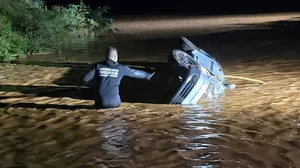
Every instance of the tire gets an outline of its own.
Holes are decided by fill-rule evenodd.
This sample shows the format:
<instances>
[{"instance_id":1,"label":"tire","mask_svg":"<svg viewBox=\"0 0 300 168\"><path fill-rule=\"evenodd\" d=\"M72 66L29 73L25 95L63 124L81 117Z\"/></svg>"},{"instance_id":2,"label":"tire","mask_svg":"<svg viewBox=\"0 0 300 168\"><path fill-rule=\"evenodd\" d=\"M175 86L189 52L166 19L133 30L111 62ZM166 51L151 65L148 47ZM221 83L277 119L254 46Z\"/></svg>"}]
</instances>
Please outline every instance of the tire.
<instances>
[{"instance_id":1,"label":"tire","mask_svg":"<svg viewBox=\"0 0 300 168\"><path fill-rule=\"evenodd\" d=\"M179 50L173 50L172 53L173 58L174 62L172 62L178 64L179 67L184 67L189 68L191 66L195 66L200 67L199 63L192 57L190 55L183 51Z\"/></svg>"}]
</instances>

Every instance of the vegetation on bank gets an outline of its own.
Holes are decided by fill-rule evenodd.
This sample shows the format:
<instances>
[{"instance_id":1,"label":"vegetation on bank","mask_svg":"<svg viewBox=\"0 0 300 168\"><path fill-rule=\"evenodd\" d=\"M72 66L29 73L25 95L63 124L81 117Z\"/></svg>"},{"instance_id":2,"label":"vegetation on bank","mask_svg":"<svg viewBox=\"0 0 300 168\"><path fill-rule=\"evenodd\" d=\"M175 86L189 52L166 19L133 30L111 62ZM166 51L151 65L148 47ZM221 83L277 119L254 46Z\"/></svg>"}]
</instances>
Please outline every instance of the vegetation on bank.
<instances>
[{"instance_id":1,"label":"vegetation on bank","mask_svg":"<svg viewBox=\"0 0 300 168\"><path fill-rule=\"evenodd\" d=\"M78 4L71 4L66 7L59 6L55 6L50 9L47 9L42 0L0 0L0 62L13 60L15 57L34 53L59 51L61 45L68 36L73 32L79 30L85 30L86 32L101 33L112 33L115 31L112 27L113 19L104 16L108 11L108 7L99 8L92 10L83 3Z\"/></svg>"}]
</instances>

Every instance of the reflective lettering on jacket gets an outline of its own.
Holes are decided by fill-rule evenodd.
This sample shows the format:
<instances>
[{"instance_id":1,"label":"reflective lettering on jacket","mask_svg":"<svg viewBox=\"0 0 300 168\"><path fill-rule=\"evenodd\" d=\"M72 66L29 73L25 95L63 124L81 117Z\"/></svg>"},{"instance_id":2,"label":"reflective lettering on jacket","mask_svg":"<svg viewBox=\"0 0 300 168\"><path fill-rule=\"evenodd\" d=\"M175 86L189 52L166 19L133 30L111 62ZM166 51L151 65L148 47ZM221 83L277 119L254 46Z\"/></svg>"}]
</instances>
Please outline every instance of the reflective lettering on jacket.
<instances>
[{"instance_id":1,"label":"reflective lettering on jacket","mask_svg":"<svg viewBox=\"0 0 300 168\"><path fill-rule=\"evenodd\" d=\"M112 77L117 78L119 74L119 69L105 68L99 68L99 76L102 77Z\"/></svg>"}]
</instances>

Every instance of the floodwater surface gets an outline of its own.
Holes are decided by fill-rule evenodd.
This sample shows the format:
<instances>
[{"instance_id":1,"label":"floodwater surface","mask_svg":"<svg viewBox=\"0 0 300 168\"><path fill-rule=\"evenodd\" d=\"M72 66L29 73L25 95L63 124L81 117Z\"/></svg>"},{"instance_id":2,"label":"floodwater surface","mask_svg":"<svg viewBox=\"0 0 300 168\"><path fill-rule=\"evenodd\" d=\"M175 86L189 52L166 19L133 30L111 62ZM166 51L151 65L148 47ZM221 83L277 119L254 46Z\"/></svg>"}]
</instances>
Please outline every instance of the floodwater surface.
<instances>
[{"instance_id":1,"label":"floodwater surface","mask_svg":"<svg viewBox=\"0 0 300 168\"><path fill-rule=\"evenodd\" d=\"M72 39L65 44L61 53L29 56L11 64L0 64L0 106L1 110L0 123L0 167L37 168L43 167L84 168L92 167L165 168L189 167L194 168L227 167L257 168L266 167L300 167L300 71L299 42L300 14L281 14L238 16L158 18L121 18L114 24L121 31L113 36ZM180 36L185 36L218 60L224 69L225 75L241 76L266 82L266 84L239 79L227 78L228 83L236 83L237 89L227 92L218 102L202 102L196 105L184 106L164 104L161 100L164 95L165 81L161 75L165 72L166 58L173 48L177 48ZM121 62L150 72L157 71L158 75L151 81L145 81L125 78L120 89L123 102L119 109L93 110L92 91L89 85L81 88L81 77L91 64L103 58L105 48L111 45L118 48Z\"/></svg>"}]
</instances>

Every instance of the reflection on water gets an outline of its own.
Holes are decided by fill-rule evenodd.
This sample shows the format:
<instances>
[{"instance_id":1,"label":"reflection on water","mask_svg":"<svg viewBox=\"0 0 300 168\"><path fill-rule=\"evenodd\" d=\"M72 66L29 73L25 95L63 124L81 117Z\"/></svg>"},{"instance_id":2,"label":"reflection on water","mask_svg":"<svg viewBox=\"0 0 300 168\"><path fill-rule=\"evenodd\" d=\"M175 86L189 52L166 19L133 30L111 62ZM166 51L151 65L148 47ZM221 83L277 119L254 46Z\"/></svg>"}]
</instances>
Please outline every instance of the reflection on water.
<instances>
[{"instance_id":1,"label":"reflection on water","mask_svg":"<svg viewBox=\"0 0 300 168\"><path fill-rule=\"evenodd\" d=\"M106 48L112 46L117 48L119 52L119 61L138 61L151 62L156 61L158 62L165 61L167 56L173 47L177 45L177 41L175 39L174 41L170 40L171 44L169 43L163 43L165 44L158 43L160 39L152 40L137 40L133 37L125 37L121 34L122 35L99 37L92 36L90 37L81 37L68 39L66 43L62 46L62 51L57 53L53 53L45 55L41 54L33 55L23 58L17 60L24 61L40 61L63 62L90 63L96 62L105 58L104 55Z\"/></svg>"},{"instance_id":2,"label":"reflection on water","mask_svg":"<svg viewBox=\"0 0 300 168\"><path fill-rule=\"evenodd\" d=\"M163 28L165 32L146 29L149 23L141 22L143 28L134 33L130 32L132 26L138 27L138 22L118 22L119 28L126 31L113 37L103 37L99 39L87 38L76 39L66 43L62 52L56 54L31 56L19 60L73 62L69 64L36 64L32 62L17 64L0 64L0 106L1 110L0 121L0 167L28 167L32 168L45 167L82 168L96 167L165 168L191 167L196 168L225 167L273 167L300 167L300 109L300 91L299 31L299 18L287 14L279 19L273 16L265 17L237 18L233 17L217 18L218 23L214 27L213 18L201 19L196 31L186 29L181 31L173 29L177 22L171 20L172 31L168 32L163 25L155 25ZM144 83L138 80L123 80L122 97L132 97L136 101L123 102L121 108L101 110L92 109L93 101L89 89L76 87L80 82L81 74L85 72L90 63L103 58L104 49L112 44L119 48L121 60L156 68L162 74L165 70L165 60L167 55L177 44L178 35L190 35L193 41L219 60L224 68L225 74L241 76L262 80L266 85L235 79L228 79L228 82L237 84L237 88L214 102L199 102L199 105L187 106L173 106L162 104L149 104L162 97L163 85L163 75L154 82ZM219 32L218 27L224 24L235 28ZM243 29L236 29L237 22L242 22ZM190 19L188 25L193 25L195 19ZM257 22L268 22L257 26ZM180 20L181 27L185 25ZM204 29L200 28L203 23Z\"/></svg>"},{"instance_id":3,"label":"reflection on water","mask_svg":"<svg viewBox=\"0 0 300 168\"><path fill-rule=\"evenodd\" d=\"M178 149L180 155L187 160L192 162L188 163L194 167L210 167L216 163L218 163L217 157L218 153L213 149L216 148L217 144L207 143L202 140L208 139L219 138L218 134L215 127L216 119L212 119L212 113L206 111L200 106L196 107L190 108L186 111L182 113L182 128L185 134L177 136L177 138L182 139L186 142L182 149Z\"/></svg>"},{"instance_id":4,"label":"reflection on water","mask_svg":"<svg viewBox=\"0 0 300 168\"><path fill-rule=\"evenodd\" d=\"M101 146L101 148L105 150L105 152L106 150L108 155L111 155L111 157L120 158L128 158L131 154L130 147L127 141L126 137L127 137L129 133L127 128L127 124L123 121L118 118L115 118L114 120L104 124L105 125L98 130L101 131L101 137L103 138L103 142Z\"/></svg>"}]
</instances>

